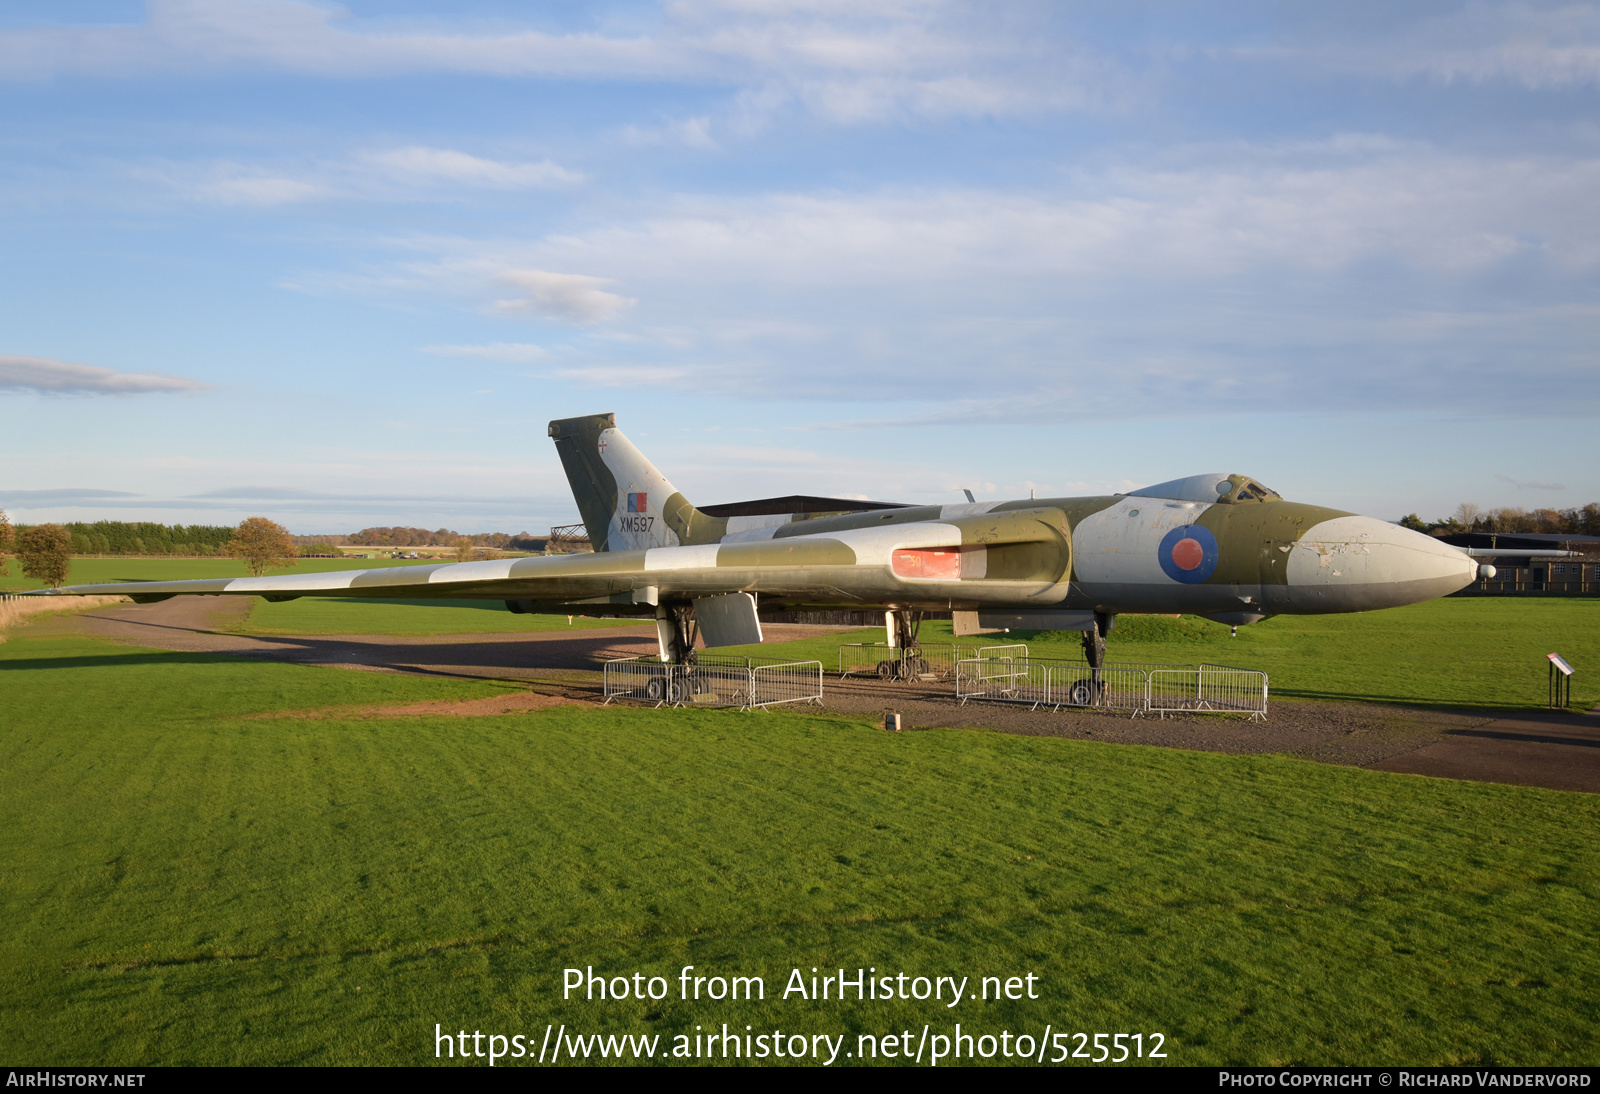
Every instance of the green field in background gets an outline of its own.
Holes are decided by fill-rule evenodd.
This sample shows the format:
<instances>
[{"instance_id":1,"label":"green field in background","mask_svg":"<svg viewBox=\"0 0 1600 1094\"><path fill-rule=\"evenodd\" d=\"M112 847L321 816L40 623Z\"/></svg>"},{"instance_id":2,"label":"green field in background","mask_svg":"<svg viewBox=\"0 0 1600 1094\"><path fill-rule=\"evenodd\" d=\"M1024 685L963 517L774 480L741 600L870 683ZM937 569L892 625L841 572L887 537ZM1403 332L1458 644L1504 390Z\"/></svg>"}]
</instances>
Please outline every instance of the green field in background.
<instances>
[{"instance_id":1,"label":"green field in background","mask_svg":"<svg viewBox=\"0 0 1600 1094\"><path fill-rule=\"evenodd\" d=\"M275 604L255 599L248 620L235 629L240 633L271 635L383 634L418 635L544 631L557 629L629 626L633 620L605 620L549 615L512 615L501 600L368 600L333 597L307 597ZM71 584L247 576L243 562L232 559L204 559L104 558L74 560L69 578ZM274 574L424 565L436 560L303 559L296 567L273 570ZM10 578L0 577L0 587L11 589L40 588L42 583L20 577L20 565L13 559Z\"/></svg>"},{"instance_id":2,"label":"green field in background","mask_svg":"<svg viewBox=\"0 0 1600 1094\"><path fill-rule=\"evenodd\" d=\"M1286 697L1383 701L1454 707L1529 708L1546 704L1549 652L1561 653L1577 670L1572 689L1574 705L1585 709L1600 702L1600 598L1445 598L1400 609L1330 616L1279 616L1241 629L1233 639L1227 627L1191 615L1181 618L1122 616L1108 643L1111 661L1211 662L1268 672L1273 694ZM267 634L384 634L407 635L543 631L568 627L566 616L512 616L499 601L433 602L414 600L392 602L310 597L276 604L258 601L240 631ZM75 559L73 582L244 576L243 564L235 560ZM801 641L715 651L821 661L828 672L836 671L841 642L882 641L881 627ZM1024 641L1037 656L1078 656L1080 647L1077 633L1019 632L964 640L985 643ZM426 563L308 558L300 563L299 572ZM951 642L950 623L930 620L921 631L924 642ZM629 626L629 620L588 620L578 616L572 627ZM12 588L24 585L12 560Z\"/></svg>"},{"instance_id":3,"label":"green field in background","mask_svg":"<svg viewBox=\"0 0 1600 1094\"><path fill-rule=\"evenodd\" d=\"M66 583L72 585L128 581L201 579L208 578L249 576L243 560L227 558L107 558L73 558ZM309 558L300 560L296 566L275 568L270 575L436 564L435 560L379 560ZM10 590L43 588L42 582L22 576L20 562L13 557L8 565L9 576L0 576L0 589Z\"/></svg>"},{"instance_id":4,"label":"green field in background","mask_svg":"<svg viewBox=\"0 0 1600 1094\"><path fill-rule=\"evenodd\" d=\"M1163 1032L1170 1063L1596 1063L1600 798L1394 775L1306 762L961 731L888 735L828 714L559 708L495 718L252 718L255 713L493 695L496 686L138 649L20 629L0 649L0 976L0 1055L17 1064L416 1063L433 1060L435 1026L540 1036L549 1021L574 1032L692 1033L694 1025L856 1035L962 1024L967 1032ZM793 967L963 976L1038 974L1042 998L983 1005L775 1001ZM562 968L675 977L685 963L705 974L765 975L768 1003L562 1003Z\"/></svg>"},{"instance_id":5,"label":"green field in background","mask_svg":"<svg viewBox=\"0 0 1600 1094\"><path fill-rule=\"evenodd\" d=\"M1600 598L1447 598L1407 607L1366 613L1319 616L1279 616L1239 629L1237 638L1230 637L1229 628L1198 617L1121 616L1108 641L1108 661L1223 664L1268 672L1273 695L1317 699L1351 699L1455 707L1522 709L1547 705L1549 652L1561 653L1577 671L1572 685L1573 707L1584 710L1600 702ZM828 672L836 671L841 642L884 641L882 627L803 641L714 651L820 660ZM1081 657L1081 635L1067 632L1017 632L960 640L964 643L1026 642L1034 656ZM921 627L922 642L953 642L949 622L929 621Z\"/></svg>"},{"instance_id":6,"label":"green field in background","mask_svg":"<svg viewBox=\"0 0 1600 1094\"><path fill-rule=\"evenodd\" d=\"M385 600L309 597L278 603L257 602L245 624L237 629L240 633L296 635L365 634L414 635L500 633L636 626L654 627L650 620L594 619L582 616L511 614L502 600Z\"/></svg>"}]
</instances>

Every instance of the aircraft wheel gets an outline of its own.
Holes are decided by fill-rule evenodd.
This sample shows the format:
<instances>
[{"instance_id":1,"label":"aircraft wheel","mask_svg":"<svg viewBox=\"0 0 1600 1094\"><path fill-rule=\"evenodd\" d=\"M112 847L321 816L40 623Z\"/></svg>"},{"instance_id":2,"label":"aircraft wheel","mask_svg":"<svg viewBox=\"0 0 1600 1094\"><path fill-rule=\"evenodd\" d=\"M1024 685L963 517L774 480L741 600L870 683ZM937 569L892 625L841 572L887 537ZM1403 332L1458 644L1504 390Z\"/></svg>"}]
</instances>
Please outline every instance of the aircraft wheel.
<instances>
[{"instance_id":1,"label":"aircraft wheel","mask_svg":"<svg viewBox=\"0 0 1600 1094\"><path fill-rule=\"evenodd\" d=\"M666 694L666 683L660 676L649 680L646 685L645 690L646 695L650 700L660 702Z\"/></svg>"},{"instance_id":2,"label":"aircraft wheel","mask_svg":"<svg viewBox=\"0 0 1600 1094\"><path fill-rule=\"evenodd\" d=\"M682 702L684 697L684 686L681 682L674 681L667 687L667 700L670 705L676 705Z\"/></svg>"},{"instance_id":3,"label":"aircraft wheel","mask_svg":"<svg viewBox=\"0 0 1600 1094\"><path fill-rule=\"evenodd\" d=\"M1092 706L1096 695L1092 679L1085 678L1076 681L1068 688L1067 700L1070 705L1077 706Z\"/></svg>"},{"instance_id":4,"label":"aircraft wheel","mask_svg":"<svg viewBox=\"0 0 1600 1094\"><path fill-rule=\"evenodd\" d=\"M886 680L892 679L895 674L896 663L886 660L877 663L877 674L881 679Z\"/></svg>"}]
</instances>

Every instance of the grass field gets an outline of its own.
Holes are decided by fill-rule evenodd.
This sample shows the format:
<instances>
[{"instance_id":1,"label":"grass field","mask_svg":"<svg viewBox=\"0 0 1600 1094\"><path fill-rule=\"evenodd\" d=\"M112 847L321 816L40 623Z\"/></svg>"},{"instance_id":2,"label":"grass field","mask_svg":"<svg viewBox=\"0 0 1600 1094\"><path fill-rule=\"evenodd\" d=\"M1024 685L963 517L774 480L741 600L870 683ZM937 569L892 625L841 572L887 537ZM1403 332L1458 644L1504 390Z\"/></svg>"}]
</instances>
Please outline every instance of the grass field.
<instances>
[{"instance_id":1,"label":"grass field","mask_svg":"<svg viewBox=\"0 0 1600 1094\"><path fill-rule=\"evenodd\" d=\"M473 633L507 633L629 625L624 621L548 615L514 615L499 601L364 600L353 598L308 597L280 603L255 601L247 621L236 629L241 633L270 635L285 634L312 635L367 633L418 635ZM98 558L73 560L69 581L74 584L128 581L247 576L243 562L231 559ZM273 573L315 572L429 564L437 560L304 559L294 568L280 568ZM40 588L41 582L20 577L20 566L12 562L10 578L0 577L0 589Z\"/></svg>"},{"instance_id":2,"label":"grass field","mask_svg":"<svg viewBox=\"0 0 1600 1094\"><path fill-rule=\"evenodd\" d=\"M237 628L241 633L314 635L375 633L403 635L499 633L636 626L654 627L648 619L643 621L510 613L502 601L457 600L453 601L406 600L375 601L352 598L304 598L280 603L257 602L244 626Z\"/></svg>"},{"instance_id":3,"label":"grass field","mask_svg":"<svg viewBox=\"0 0 1600 1094\"><path fill-rule=\"evenodd\" d=\"M1196 617L1120 617L1107 645L1109 660L1225 664L1268 672L1274 696L1399 702L1446 707L1525 709L1547 705L1548 652L1560 652L1577 669L1572 688L1574 706L1584 710L1600 702L1600 599L1558 598L1458 598L1377 612L1326 616L1279 616L1241 629L1233 639L1227 627ZM738 652L821 660L828 671L836 669L841 642L884 641L879 628L798 642L739 648ZM1026 642L1035 656L1081 657L1081 636L1062 632L1020 632L961 641ZM929 621L920 630L923 642L953 642L949 622Z\"/></svg>"},{"instance_id":4,"label":"grass field","mask_svg":"<svg viewBox=\"0 0 1600 1094\"><path fill-rule=\"evenodd\" d=\"M1335 616L1280 616L1240 629L1235 639L1226 627L1199 618L1121 617L1108 645L1111 660L1219 663L1266 671L1276 696L1414 703L1446 707L1524 709L1546 705L1549 652L1559 652L1578 669L1572 688L1574 704L1585 709L1600 702L1600 598L1448 598L1400 609ZM257 601L241 633L314 635L373 633L407 635L543 631L562 628L629 626L631 621L512 615L500 601L367 601L351 598L305 598L276 604ZM83 559L74 561L73 582L244 575L237 560ZM881 627L809 640L719 651L820 660L828 671L836 669L841 642L882 641ZM1079 635L1059 632L1019 632L1011 636L986 636L984 642L1026 641L1037 656L1078 656ZM391 561L306 559L299 569L312 571L394 565ZM924 642L951 642L950 623L932 620L921 629ZM38 584L12 577L13 587Z\"/></svg>"},{"instance_id":5,"label":"grass field","mask_svg":"<svg viewBox=\"0 0 1600 1094\"><path fill-rule=\"evenodd\" d=\"M248 576L248 570L241 560L227 558L177 559L132 557L128 558L73 558L69 571L68 585L126 581L171 580ZM300 560L295 567L281 567L268 572L274 574L285 574L430 564L431 560L374 560L309 558ZM9 576L0 577L0 589L8 591L41 588L42 582L21 576L21 565L14 558L8 566Z\"/></svg>"},{"instance_id":6,"label":"grass field","mask_svg":"<svg viewBox=\"0 0 1600 1094\"><path fill-rule=\"evenodd\" d=\"M0 1056L17 1063L413 1063L433 1060L435 1027L542 1036L548 1021L581 1033L694 1034L696 1026L848 1035L939 1030L1164 1032L1169 1062L1596 1062L1600 801L1591 796L1391 775L1272 757L1242 757L960 731L886 735L837 716L562 708L494 718L360 718L360 707L494 694L495 686L142 650L18 629L0 652L0 971ZM792 968L929 975L1038 977L1040 999L982 1003L816 1002L777 999ZM564 967L676 977L686 963L703 975L764 975L766 1003L561 1001ZM1454 639L1450 624L1499 601L1437 604L1433 644ZM1151 646L1214 640L1184 637L1146 620ZM1304 663L1354 634L1301 642ZM1426 615L1397 633L1427 636Z\"/></svg>"}]
</instances>

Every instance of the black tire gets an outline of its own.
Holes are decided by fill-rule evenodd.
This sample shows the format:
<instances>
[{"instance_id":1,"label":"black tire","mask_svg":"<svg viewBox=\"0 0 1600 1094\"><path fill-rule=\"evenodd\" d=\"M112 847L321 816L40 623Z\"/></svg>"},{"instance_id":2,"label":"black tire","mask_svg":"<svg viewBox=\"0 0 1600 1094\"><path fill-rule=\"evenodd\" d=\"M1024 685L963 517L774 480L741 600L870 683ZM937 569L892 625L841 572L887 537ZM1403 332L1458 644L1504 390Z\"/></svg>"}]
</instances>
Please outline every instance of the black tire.
<instances>
[{"instance_id":1,"label":"black tire","mask_svg":"<svg viewBox=\"0 0 1600 1094\"><path fill-rule=\"evenodd\" d=\"M1082 678L1072 683L1069 687L1067 694L1068 705L1077 706L1090 706L1094 704L1096 690L1094 682L1089 678Z\"/></svg>"},{"instance_id":2,"label":"black tire","mask_svg":"<svg viewBox=\"0 0 1600 1094\"><path fill-rule=\"evenodd\" d=\"M660 677L655 677L648 681L645 688L645 694L650 700L659 702L666 696L666 681Z\"/></svg>"},{"instance_id":3,"label":"black tire","mask_svg":"<svg viewBox=\"0 0 1600 1094\"><path fill-rule=\"evenodd\" d=\"M895 677L896 662L885 660L879 662L877 666L877 674L881 680L889 680Z\"/></svg>"}]
</instances>

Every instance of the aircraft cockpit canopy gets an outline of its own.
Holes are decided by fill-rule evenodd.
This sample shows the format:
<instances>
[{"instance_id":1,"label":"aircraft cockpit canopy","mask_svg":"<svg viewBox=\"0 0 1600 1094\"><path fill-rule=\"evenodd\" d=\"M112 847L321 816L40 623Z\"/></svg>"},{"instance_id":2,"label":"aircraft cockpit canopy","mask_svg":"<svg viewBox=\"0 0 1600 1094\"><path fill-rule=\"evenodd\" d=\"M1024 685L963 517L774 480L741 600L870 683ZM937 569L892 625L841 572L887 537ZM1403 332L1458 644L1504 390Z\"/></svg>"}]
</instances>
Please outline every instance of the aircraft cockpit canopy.
<instances>
[{"instance_id":1,"label":"aircraft cockpit canopy","mask_svg":"<svg viewBox=\"0 0 1600 1094\"><path fill-rule=\"evenodd\" d=\"M1130 492L1129 496L1151 497L1179 501L1229 504L1281 500L1281 495L1248 476L1239 474L1206 474L1170 481Z\"/></svg>"}]
</instances>

